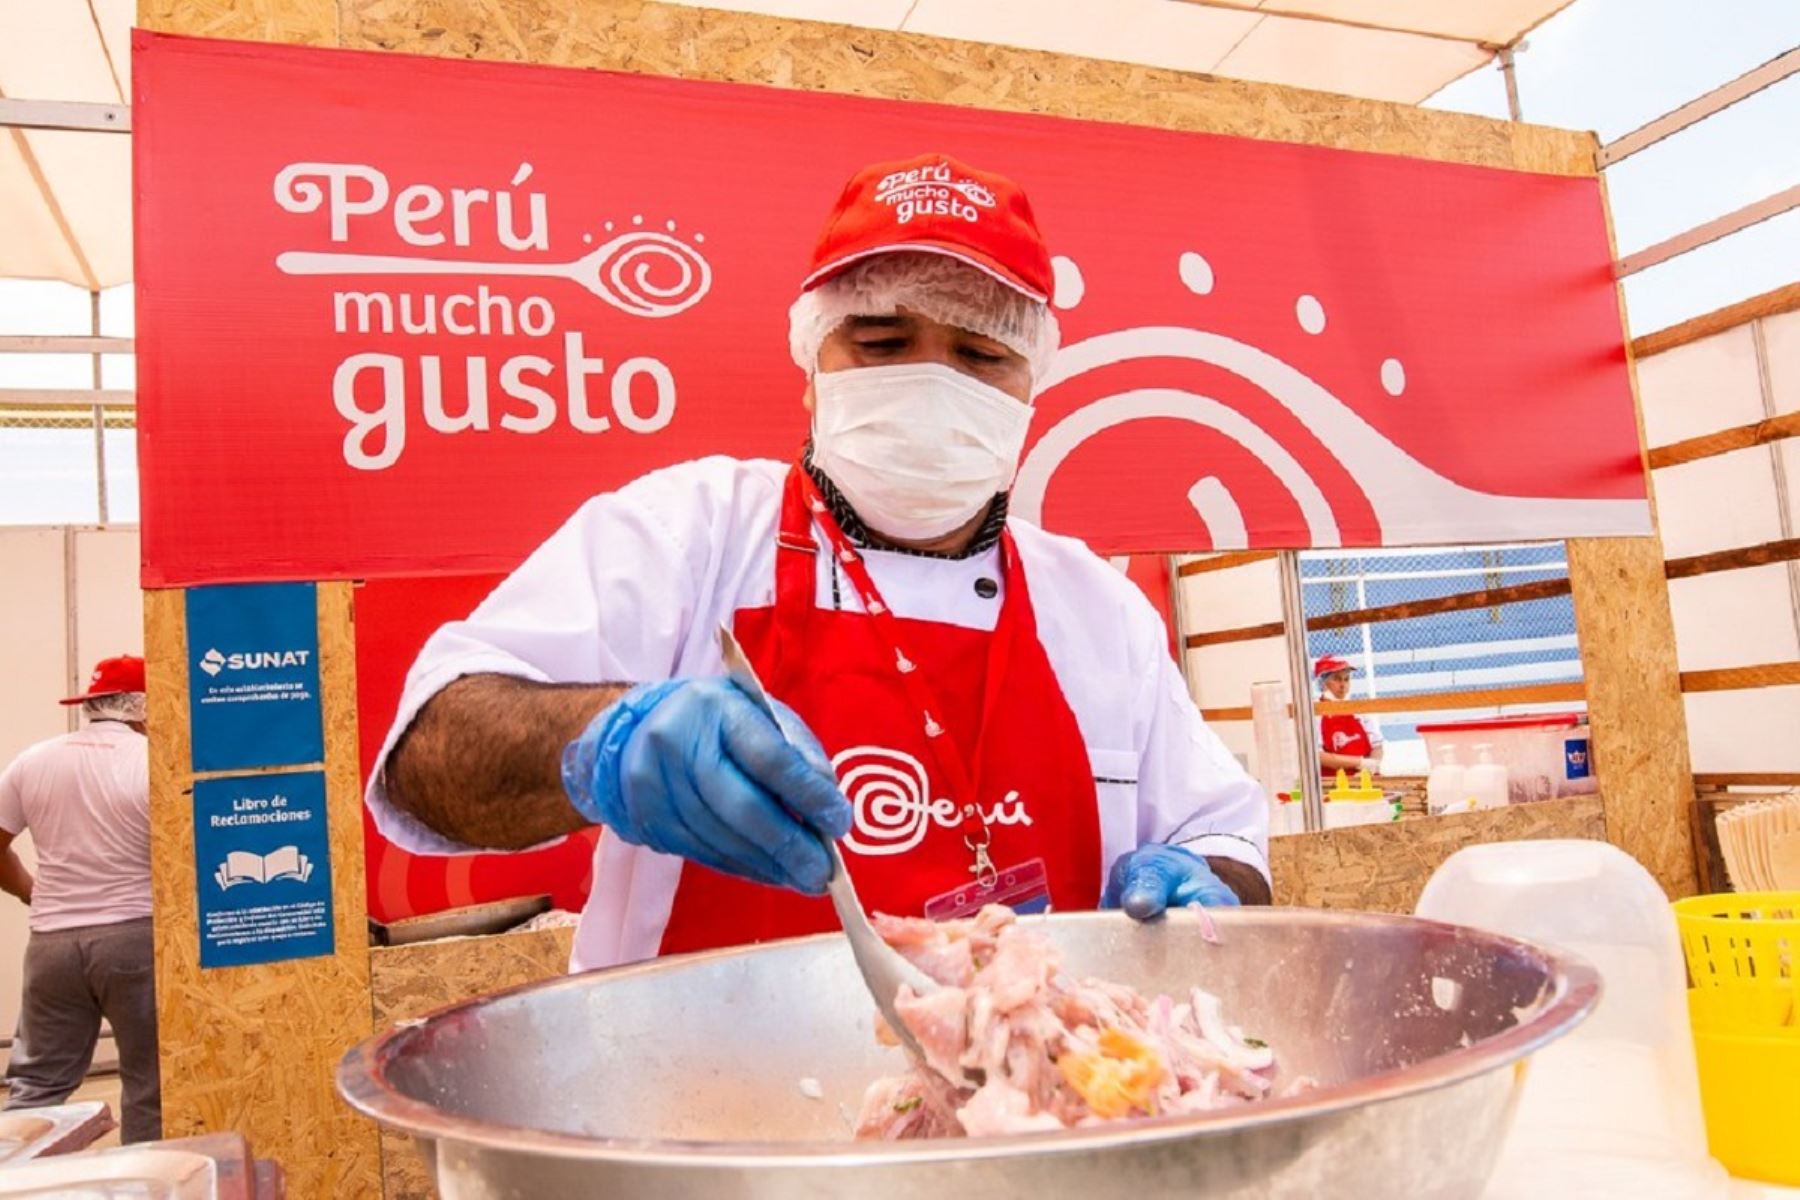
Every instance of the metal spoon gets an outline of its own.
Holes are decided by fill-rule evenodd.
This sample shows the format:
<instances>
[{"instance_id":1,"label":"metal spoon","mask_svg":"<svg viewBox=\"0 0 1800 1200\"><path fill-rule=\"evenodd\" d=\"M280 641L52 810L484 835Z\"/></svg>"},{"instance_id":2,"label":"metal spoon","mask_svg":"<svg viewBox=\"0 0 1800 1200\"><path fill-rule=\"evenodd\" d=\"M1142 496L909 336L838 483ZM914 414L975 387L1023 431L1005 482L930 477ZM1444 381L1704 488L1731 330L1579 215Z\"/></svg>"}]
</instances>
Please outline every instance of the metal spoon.
<instances>
[{"instance_id":1,"label":"metal spoon","mask_svg":"<svg viewBox=\"0 0 1800 1200\"><path fill-rule=\"evenodd\" d=\"M833 865L828 891L862 977L883 1018L912 1057L922 1065L928 1062L920 1045L894 1005L901 984L909 985L918 996L939 990L939 985L893 949L873 929L858 898L836 840L820 836ZM717 636L729 679L775 722L790 746L796 743L729 628L721 624Z\"/></svg>"}]
</instances>

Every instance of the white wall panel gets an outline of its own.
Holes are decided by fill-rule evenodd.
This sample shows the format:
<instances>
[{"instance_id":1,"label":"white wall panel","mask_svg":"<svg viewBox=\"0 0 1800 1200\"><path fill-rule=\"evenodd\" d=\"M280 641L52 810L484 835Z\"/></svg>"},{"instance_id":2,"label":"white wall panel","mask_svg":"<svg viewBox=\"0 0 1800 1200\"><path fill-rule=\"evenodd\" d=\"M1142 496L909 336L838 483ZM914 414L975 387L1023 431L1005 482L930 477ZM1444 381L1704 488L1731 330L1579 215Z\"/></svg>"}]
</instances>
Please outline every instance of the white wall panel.
<instances>
[{"instance_id":1,"label":"white wall panel","mask_svg":"<svg viewBox=\"0 0 1800 1200\"><path fill-rule=\"evenodd\" d=\"M1762 324L1765 347L1768 358L1775 410L1779 412L1800 411L1800 310L1765 319Z\"/></svg>"},{"instance_id":2,"label":"white wall panel","mask_svg":"<svg viewBox=\"0 0 1800 1200\"><path fill-rule=\"evenodd\" d=\"M1747 325L1658 354L1638 362L1637 371L1647 444L1653 447L1763 419L1751 329Z\"/></svg>"},{"instance_id":3,"label":"white wall panel","mask_svg":"<svg viewBox=\"0 0 1800 1200\"><path fill-rule=\"evenodd\" d=\"M1800 772L1800 693L1800 686L1692 694L1685 697L1693 769L1698 773L1755 772Z\"/></svg>"},{"instance_id":4,"label":"white wall panel","mask_svg":"<svg viewBox=\"0 0 1800 1200\"><path fill-rule=\"evenodd\" d=\"M1782 534L1770 453L1766 447L1755 447L1655 471L1653 476L1658 515L1666 557L1674 558L1759 544L1781 538Z\"/></svg>"},{"instance_id":5,"label":"white wall panel","mask_svg":"<svg viewBox=\"0 0 1800 1200\"><path fill-rule=\"evenodd\" d=\"M75 568L77 669L87 673L97 660L117 654L143 654L143 619L142 594L139 584L139 537L136 529L97 529L75 532Z\"/></svg>"},{"instance_id":6,"label":"white wall panel","mask_svg":"<svg viewBox=\"0 0 1800 1200\"><path fill-rule=\"evenodd\" d=\"M4 662L4 686L0 686L0 762L9 762L23 748L40 739L66 731L67 711L56 703L67 687L63 532L58 529L0 529L0 615L0 662Z\"/></svg>"},{"instance_id":7,"label":"white wall panel","mask_svg":"<svg viewBox=\"0 0 1800 1200\"><path fill-rule=\"evenodd\" d=\"M1671 581L1669 586L1676 633L1679 668L1687 671L1800 660L1800 640L1796 634L1786 564L1771 565Z\"/></svg>"}]
</instances>

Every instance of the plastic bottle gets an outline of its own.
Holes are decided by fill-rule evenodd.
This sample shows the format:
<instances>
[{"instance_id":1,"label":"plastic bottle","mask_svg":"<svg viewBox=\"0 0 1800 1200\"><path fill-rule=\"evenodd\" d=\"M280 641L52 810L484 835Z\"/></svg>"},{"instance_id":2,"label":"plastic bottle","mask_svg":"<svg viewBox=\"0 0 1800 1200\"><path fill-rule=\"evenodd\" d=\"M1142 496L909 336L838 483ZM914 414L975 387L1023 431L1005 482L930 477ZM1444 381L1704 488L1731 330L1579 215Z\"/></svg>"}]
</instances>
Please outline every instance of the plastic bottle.
<instances>
[{"instance_id":1,"label":"plastic bottle","mask_svg":"<svg viewBox=\"0 0 1800 1200\"><path fill-rule=\"evenodd\" d=\"M1509 801L1509 777L1506 765L1493 762L1490 744L1476 745L1478 762L1465 771L1464 789L1478 809L1491 809L1506 806Z\"/></svg>"},{"instance_id":2,"label":"plastic bottle","mask_svg":"<svg viewBox=\"0 0 1800 1200\"><path fill-rule=\"evenodd\" d=\"M1438 763L1432 767L1427 783L1427 807L1432 816L1452 811L1464 811L1468 806L1468 798L1465 786L1465 770L1456 760L1454 747L1446 746L1440 750Z\"/></svg>"}]
</instances>

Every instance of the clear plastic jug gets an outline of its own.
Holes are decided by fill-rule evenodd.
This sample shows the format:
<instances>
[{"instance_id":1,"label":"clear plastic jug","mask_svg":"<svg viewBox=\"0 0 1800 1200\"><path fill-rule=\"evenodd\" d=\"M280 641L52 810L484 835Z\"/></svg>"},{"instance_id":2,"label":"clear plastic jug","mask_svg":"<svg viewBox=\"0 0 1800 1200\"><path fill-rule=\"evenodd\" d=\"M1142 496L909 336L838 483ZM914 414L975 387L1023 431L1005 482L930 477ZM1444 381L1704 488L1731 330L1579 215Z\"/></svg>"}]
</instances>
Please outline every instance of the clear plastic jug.
<instances>
[{"instance_id":1,"label":"clear plastic jug","mask_svg":"<svg viewBox=\"0 0 1800 1200\"><path fill-rule=\"evenodd\" d=\"M1484 929L1564 949L1587 960L1602 974L1604 991L1592 1018L1530 1060L1522 1099L1487 1196L1492 1200L1558 1195L1631 1197L1635 1200L1707 1200L1728 1195L1729 1178L1707 1152L1686 1003L1685 963L1669 903L1658 883L1633 858L1604 841L1561 840L1500 843L1463 848L1443 864L1427 883L1416 910L1420 916Z\"/></svg>"}]
</instances>

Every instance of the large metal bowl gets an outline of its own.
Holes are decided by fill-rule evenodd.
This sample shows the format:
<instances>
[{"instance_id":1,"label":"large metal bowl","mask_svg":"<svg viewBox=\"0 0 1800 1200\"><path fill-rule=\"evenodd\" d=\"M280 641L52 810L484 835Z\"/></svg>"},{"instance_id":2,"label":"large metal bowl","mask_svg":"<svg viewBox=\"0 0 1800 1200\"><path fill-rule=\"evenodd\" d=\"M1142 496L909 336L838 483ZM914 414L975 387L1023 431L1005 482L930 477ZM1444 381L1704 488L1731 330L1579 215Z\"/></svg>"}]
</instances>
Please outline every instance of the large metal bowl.
<instances>
[{"instance_id":1,"label":"large metal bowl","mask_svg":"<svg viewBox=\"0 0 1800 1200\"><path fill-rule=\"evenodd\" d=\"M1209 944L1191 912L1143 927L1116 913L1054 914L1040 919L1063 951L1066 969L1178 995L1197 984L1221 996L1228 1019L1277 1048L1280 1079L1312 1076L1325 1086L1301 1095L1201 1116L1146 1120L1098 1129L1002 1138L876 1143L850 1141L849 1122L869 1081L902 1065L898 1052L875 1044L870 1003L842 936L829 935L671 959L557 980L461 1004L357 1046L340 1064L339 1087L353 1106L387 1126L415 1135L448 1200L564 1197L912 1200L932 1196L1029 1197L1477 1197L1497 1155L1529 1054L1578 1024L1598 999L1598 976L1585 964L1513 939L1411 918L1303 910L1245 910L1217 913L1218 944ZM803 1076L823 1086L823 1101L802 1094Z\"/></svg>"}]
</instances>

